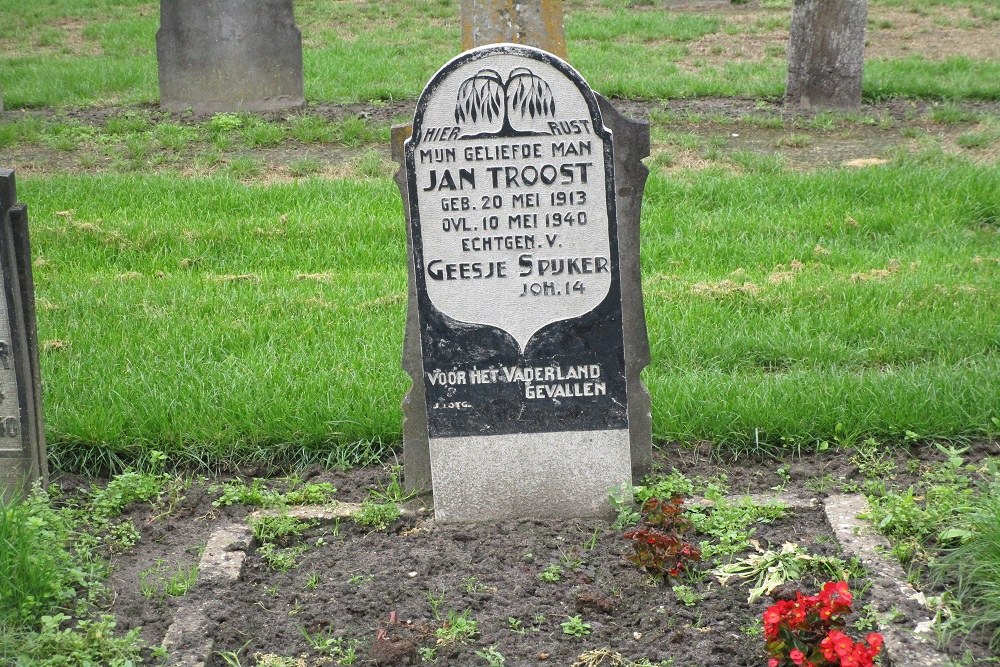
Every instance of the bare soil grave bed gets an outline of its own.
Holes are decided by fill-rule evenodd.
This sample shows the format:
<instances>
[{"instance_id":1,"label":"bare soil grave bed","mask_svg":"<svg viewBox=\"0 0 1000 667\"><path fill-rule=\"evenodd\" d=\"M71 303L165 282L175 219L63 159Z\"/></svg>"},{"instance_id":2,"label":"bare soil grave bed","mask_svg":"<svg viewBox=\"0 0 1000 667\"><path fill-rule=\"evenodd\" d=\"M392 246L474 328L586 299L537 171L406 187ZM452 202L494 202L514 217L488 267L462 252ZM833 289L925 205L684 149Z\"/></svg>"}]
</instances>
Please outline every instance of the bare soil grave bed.
<instances>
[{"instance_id":1,"label":"bare soil grave bed","mask_svg":"<svg viewBox=\"0 0 1000 667\"><path fill-rule=\"evenodd\" d=\"M503 523L438 525L418 498L386 530L375 530L346 519L328 519L275 542L275 547L294 551L295 566L275 569L246 526L249 506L214 507L219 492L203 479L168 514L137 503L126 516L141 530L137 546L114 557L109 611L117 616L120 632L139 626L148 644L160 645L172 624L195 608L203 617L201 631L209 643L201 649L210 665L492 665L628 665L755 666L767 664L759 618L773 600L765 596L749 604L747 583L719 584L707 559L694 565L690 573L667 581L655 579L624 560L633 547L608 520L527 520ZM755 499L780 496L793 501L783 517L752 524L752 546L734 559L792 542L818 556L838 556L849 562L824 512L823 497L860 478L843 453L780 460L728 463L715 460L710 453L675 449L670 456L657 452L657 468L682 472L688 479L724 482L731 495L753 494ZM197 565L211 533L225 526L243 526L247 537L223 549L246 558L233 581L202 576L184 596L172 597L162 592L171 576ZM877 607L887 605L863 570L851 580L855 612L848 623L873 623L884 632L894 627L905 637L930 612L902 597L888 615L875 613ZM338 503L358 503L391 483L389 466L340 471L311 469L300 475L305 482L334 484ZM898 452L894 487L913 483L916 463L941 459L937 449ZM990 664L985 637L971 637L946 649L969 664ZM779 589L772 597L817 592L824 579L812 574ZM82 481L65 478L60 482L67 490ZM977 455L986 455L996 447L987 443ZM274 477L266 483L280 488L284 480ZM696 496L687 502L712 507ZM838 480L835 487L816 483L823 480ZM694 543L706 535L690 535Z\"/></svg>"}]
</instances>

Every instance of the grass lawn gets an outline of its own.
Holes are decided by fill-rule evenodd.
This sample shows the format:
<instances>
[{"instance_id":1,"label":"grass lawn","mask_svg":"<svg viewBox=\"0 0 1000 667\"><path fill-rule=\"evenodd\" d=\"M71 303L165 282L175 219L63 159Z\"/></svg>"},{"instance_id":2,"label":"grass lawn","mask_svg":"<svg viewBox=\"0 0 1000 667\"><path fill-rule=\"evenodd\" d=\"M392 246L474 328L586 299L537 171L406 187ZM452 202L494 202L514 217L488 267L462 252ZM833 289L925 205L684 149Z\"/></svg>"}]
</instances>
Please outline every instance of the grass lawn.
<instances>
[{"instance_id":1,"label":"grass lawn","mask_svg":"<svg viewBox=\"0 0 1000 667\"><path fill-rule=\"evenodd\" d=\"M634 98L684 98L700 96L778 97L783 93L790 0L763 0L753 7L740 4L666 10L654 3L619 0L574 0L566 3L566 29L571 60L595 89L607 95ZM147 0L0 0L0 80L7 108L156 102L158 95L154 37L159 24L158 4ZM457 1L427 0L384 2L342 2L335 0L298 0L295 4L296 19L303 32L305 93L310 102L361 102L415 97L438 67L461 50ZM1000 51L995 38L1000 21L1000 10L992 0L871 0L864 95L871 100L898 96L1000 100Z\"/></svg>"},{"instance_id":2,"label":"grass lawn","mask_svg":"<svg viewBox=\"0 0 1000 667\"><path fill-rule=\"evenodd\" d=\"M389 178L309 180L270 186L247 185L229 177L186 179L167 174L148 176L106 174L27 178L19 194L31 207L47 424L52 455L61 467L77 468L134 458L150 445L196 460L307 457L345 465L377 461L400 436L400 400L409 381L399 368L405 310L405 244L399 195ZM769 162L748 163L751 172L739 175L715 169L669 178L654 174L647 188L643 224L643 272L653 363L645 373L652 395L657 439L708 440L737 451L756 447L799 446L856 435L901 439L907 431L925 437L969 437L998 433L996 391L1000 368L1000 248L997 241L1000 172L958 160L942 165L911 157L886 166L805 174L768 169Z\"/></svg>"}]
</instances>

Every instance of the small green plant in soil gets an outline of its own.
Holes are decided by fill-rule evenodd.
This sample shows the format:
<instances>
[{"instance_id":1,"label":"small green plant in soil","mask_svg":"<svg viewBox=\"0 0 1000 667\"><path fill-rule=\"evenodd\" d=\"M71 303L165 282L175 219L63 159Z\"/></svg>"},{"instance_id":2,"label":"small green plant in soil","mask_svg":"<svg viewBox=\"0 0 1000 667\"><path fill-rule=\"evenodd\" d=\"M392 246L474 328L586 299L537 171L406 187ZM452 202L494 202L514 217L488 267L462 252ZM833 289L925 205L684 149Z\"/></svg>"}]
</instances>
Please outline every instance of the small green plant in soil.
<instances>
[{"instance_id":1,"label":"small green plant in soil","mask_svg":"<svg viewBox=\"0 0 1000 667\"><path fill-rule=\"evenodd\" d=\"M377 530L386 530L400 517L401 511L399 506L393 502L380 503L370 499L366 499L359 510L352 515L352 519L360 525Z\"/></svg>"},{"instance_id":2,"label":"small green plant in soil","mask_svg":"<svg viewBox=\"0 0 1000 667\"><path fill-rule=\"evenodd\" d=\"M548 583L555 583L561 581L563 577L563 569L558 563L552 563L540 572L537 576L539 580Z\"/></svg>"},{"instance_id":3,"label":"small green plant in soil","mask_svg":"<svg viewBox=\"0 0 1000 667\"><path fill-rule=\"evenodd\" d=\"M441 619L440 610L445 597L444 591L442 591L436 596L432 591L428 590L425 595L425 598L435 621Z\"/></svg>"},{"instance_id":4,"label":"small green plant in soil","mask_svg":"<svg viewBox=\"0 0 1000 667\"><path fill-rule=\"evenodd\" d=\"M502 667L506 664L506 660L495 644L483 650L479 650L475 651L475 655L485 660L489 667Z\"/></svg>"},{"instance_id":5,"label":"small green plant in soil","mask_svg":"<svg viewBox=\"0 0 1000 667\"><path fill-rule=\"evenodd\" d=\"M854 452L850 458L850 462L865 478L873 480L892 478L894 471L895 465L889 453L873 438L867 438L853 445Z\"/></svg>"},{"instance_id":6,"label":"small green plant in soil","mask_svg":"<svg viewBox=\"0 0 1000 667\"><path fill-rule=\"evenodd\" d=\"M712 572L722 585L727 585L731 579L755 580L750 589L748 603L752 603L762 596L769 595L779 587L790 581L798 581L808 574L815 575L820 578L847 580L849 576L845 562L837 557L818 556L810 554L794 543L784 543L780 551L767 550L716 568Z\"/></svg>"},{"instance_id":7,"label":"small green plant in soil","mask_svg":"<svg viewBox=\"0 0 1000 667\"><path fill-rule=\"evenodd\" d=\"M209 487L209 491L220 495L213 503L216 507L227 507L237 504L257 506L267 509L272 509L295 505L322 505L332 502L336 489L332 484L325 482L304 482L295 475L287 479L285 491L268 488L266 479L254 478L248 483L241 479L236 479L220 484L215 484Z\"/></svg>"},{"instance_id":8,"label":"small green plant in soil","mask_svg":"<svg viewBox=\"0 0 1000 667\"><path fill-rule=\"evenodd\" d=\"M468 610L458 613L451 609L442 626L436 629L434 633L438 646L448 646L466 642L478 633L478 622L473 618Z\"/></svg>"},{"instance_id":9,"label":"small green plant in soil","mask_svg":"<svg viewBox=\"0 0 1000 667\"><path fill-rule=\"evenodd\" d=\"M617 514L616 519L612 526L614 530L619 531L633 526L639 522L641 516L636 508L634 494L635 496L635 488L630 484L624 484L611 490L609 494L609 499Z\"/></svg>"},{"instance_id":10,"label":"small green plant in soil","mask_svg":"<svg viewBox=\"0 0 1000 667\"><path fill-rule=\"evenodd\" d=\"M642 504L643 519L640 526L624 533L623 537L632 542L634 552L625 559L651 574L667 578L676 577L701 558L700 550L682 537L693 529L693 523L683 515L683 497L676 495L666 501L651 497Z\"/></svg>"},{"instance_id":11,"label":"small green plant in soil","mask_svg":"<svg viewBox=\"0 0 1000 667\"><path fill-rule=\"evenodd\" d=\"M271 542L260 545L258 552L262 559L270 568L280 572L286 572L294 568L298 565L298 558L308 549L308 545L304 544L283 548L278 546Z\"/></svg>"},{"instance_id":12,"label":"small green plant in soil","mask_svg":"<svg viewBox=\"0 0 1000 667\"><path fill-rule=\"evenodd\" d=\"M369 492L369 498L375 501L383 503L402 503L416 495L412 492L408 493L405 490L401 479L402 467L398 465L394 465L389 470L389 480L384 486L371 488Z\"/></svg>"},{"instance_id":13,"label":"small green plant in soil","mask_svg":"<svg viewBox=\"0 0 1000 667\"><path fill-rule=\"evenodd\" d=\"M139 589L143 596L149 599L162 599L166 597L182 597L195 585L198 575L198 565L180 566L171 571L162 560L152 567L139 572Z\"/></svg>"},{"instance_id":14,"label":"small green plant in soil","mask_svg":"<svg viewBox=\"0 0 1000 667\"><path fill-rule=\"evenodd\" d=\"M700 598L694 590L690 586L679 584L671 587L678 601L686 606L691 607L696 605Z\"/></svg>"},{"instance_id":15,"label":"small green plant in soil","mask_svg":"<svg viewBox=\"0 0 1000 667\"><path fill-rule=\"evenodd\" d=\"M316 525L316 521L301 519L285 514L274 516L261 516L251 518L248 523L255 538L261 543L280 541L284 542L291 538L301 537L307 530Z\"/></svg>"},{"instance_id":16,"label":"small green plant in soil","mask_svg":"<svg viewBox=\"0 0 1000 667\"><path fill-rule=\"evenodd\" d=\"M937 445L945 460L932 466L922 474L917 484L902 490L890 489L882 482L874 481L864 486L864 493L868 498L870 509L868 516L879 531L889 538L893 546L893 554L906 565L912 562L925 563L931 560L934 550L958 547L971 537L969 509L973 507L977 496L977 484L988 490L1000 477L994 469L997 465L989 460L980 466L966 465L964 458L964 449Z\"/></svg>"},{"instance_id":17,"label":"small green plant in soil","mask_svg":"<svg viewBox=\"0 0 1000 667\"><path fill-rule=\"evenodd\" d=\"M587 623L578 615L574 615L567 618L564 622L560 623L563 634L575 637L583 637L591 633L591 625Z\"/></svg>"},{"instance_id":18,"label":"small green plant in soil","mask_svg":"<svg viewBox=\"0 0 1000 667\"><path fill-rule=\"evenodd\" d=\"M361 641L334 636L332 628L311 633L304 627L299 629L313 651L319 654L333 659L337 665L348 666L356 663Z\"/></svg>"}]
</instances>

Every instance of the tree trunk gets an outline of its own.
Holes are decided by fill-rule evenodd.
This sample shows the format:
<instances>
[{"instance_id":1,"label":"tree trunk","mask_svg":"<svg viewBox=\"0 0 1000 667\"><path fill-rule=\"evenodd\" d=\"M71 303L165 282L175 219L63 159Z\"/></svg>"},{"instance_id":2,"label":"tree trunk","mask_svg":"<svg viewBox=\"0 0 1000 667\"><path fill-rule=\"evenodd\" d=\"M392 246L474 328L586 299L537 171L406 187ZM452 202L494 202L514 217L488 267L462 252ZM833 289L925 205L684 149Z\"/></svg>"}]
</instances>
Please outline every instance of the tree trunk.
<instances>
[{"instance_id":1,"label":"tree trunk","mask_svg":"<svg viewBox=\"0 0 1000 667\"><path fill-rule=\"evenodd\" d=\"M564 59L568 59L563 23L562 0L535 0L531 1L499 0L461 0L460 8L462 29L462 50L489 44L509 42L537 47L554 54Z\"/></svg>"},{"instance_id":2,"label":"tree trunk","mask_svg":"<svg viewBox=\"0 0 1000 667\"><path fill-rule=\"evenodd\" d=\"M788 54L788 73L785 100L786 105L813 108L850 109L860 107L864 48L867 19L867 0L794 0Z\"/></svg>"}]
</instances>

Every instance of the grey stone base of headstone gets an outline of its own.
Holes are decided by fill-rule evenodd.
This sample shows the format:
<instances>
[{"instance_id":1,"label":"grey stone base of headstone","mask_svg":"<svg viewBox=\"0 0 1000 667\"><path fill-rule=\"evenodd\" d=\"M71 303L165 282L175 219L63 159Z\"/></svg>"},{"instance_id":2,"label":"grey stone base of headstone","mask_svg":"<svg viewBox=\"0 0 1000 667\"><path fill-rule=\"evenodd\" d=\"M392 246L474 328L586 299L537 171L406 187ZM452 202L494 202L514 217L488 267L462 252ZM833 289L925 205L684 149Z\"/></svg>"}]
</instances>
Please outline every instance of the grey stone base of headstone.
<instances>
[{"instance_id":1,"label":"grey stone base of headstone","mask_svg":"<svg viewBox=\"0 0 1000 667\"><path fill-rule=\"evenodd\" d=\"M621 115L607 99L597 95L604 122L614 135L615 149L616 196L622 281L623 285L641 285L639 256L640 244L639 226L643 191L649 171L641 160L650 154L649 122L631 120ZM641 372L650 363L649 344L641 289L623 290L622 297L626 372L628 383L629 431L631 478L637 482L650 473L652 462L652 427L650 394L641 379ZM416 280L411 262L409 268L409 301L403 352L403 369L415 380L403 401L403 438L404 480L407 492L430 493L432 485L430 446L427 434L424 387L416 303ZM403 144L412 131L409 125L393 126L391 141L393 158L400 166L395 178L404 200L408 202L404 162ZM407 216L407 232L409 237L409 220ZM608 486L601 495L606 498Z\"/></svg>"},{"instance_id":2,"label":"grey stone base of headstone","mask_svg":"<svg viewBox=\"0 0 1000 667\"><path fill-rule=\"evenodd\" d=\"M535 433L512 436L489 436L430 439L430 454L435 487L448 489L447 497L435 502L435 521L468 522L482 520L485 514L492 521L530 517L610 516L613 512L608 491L630 477L628 459L620 454L629 447L629 433L625 430Z\"/></svg>"},{"instance_id":3,"label":"grey stone base of headstone","mask_svg":"<svg viewBox=\"0 0 1000 667\"><path fill-rule=\"evenodd\" d=\"M303 107L304 103L301 33L295 23L291 0L162 0L160 27L156 37L161 107L171 110L191 109L197 112L274 111Z\"/></svg>"},{"instance_id":4,"label":"grey stone base of headstone","mask_svg":"<svg viewBox=\"0 0 1000 667\"><path fill-rule=\"evenodd\" d=\"M861 101L865 38L867 23L867 0L794 0L791 23L788 56L788 70L785 100L787 105L809 108L848 109L860 107Z\"/></svg>"}]
</instances>

